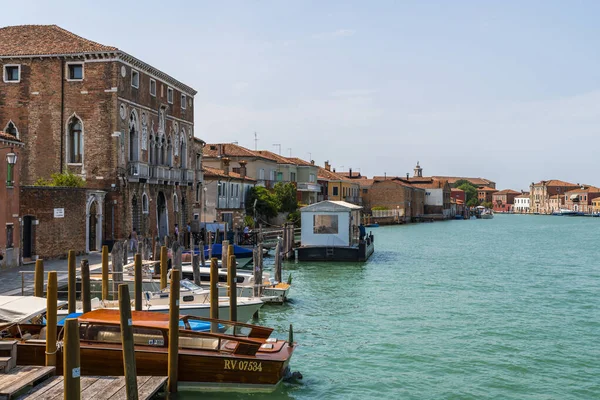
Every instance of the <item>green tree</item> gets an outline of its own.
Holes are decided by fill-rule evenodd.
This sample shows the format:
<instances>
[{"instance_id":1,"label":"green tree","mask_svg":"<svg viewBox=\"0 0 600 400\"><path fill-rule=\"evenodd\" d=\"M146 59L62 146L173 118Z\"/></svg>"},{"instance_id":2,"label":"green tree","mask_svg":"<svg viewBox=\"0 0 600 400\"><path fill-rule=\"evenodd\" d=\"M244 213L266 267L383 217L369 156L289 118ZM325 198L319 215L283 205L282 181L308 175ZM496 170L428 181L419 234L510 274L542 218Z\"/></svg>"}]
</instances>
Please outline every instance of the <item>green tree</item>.
<instances>
[{"instance_id":1,"label":"green tree","mask_svg":"<svg viewBox=\"0 0 600 400\"><path fill-rule=\"evenodd\" d=\"M491 202L483 202L481 205L487 208L492 209L493 209L493 203Z\"/></svg>"},{"instance_id":2,"label":"green tree","mask_svg":"<svg viewBox=\"0 0 600 400\"><path fill-rule=\"evenodd\" d=\"M256 216L264 218L272 218L276 216L278 212L279 206L276 196L274 194L264 187L253 187L248 192L246 199L246 211L247 215L254 216L254 203L256 200Z\"/></svg>"},{"instance_id":3,"label":"green tree","mask_svg":"<svg viewBox=\"0 0 600 400\"><path fill-rule=\"evenodd\" d=\"M34 183L34 186L40 186L63 187L85 187L85 181L79 176L67 171L67 172L51 174L51 179L47 180L40 178Z\"/></svg>"},{"instance_id":4,"label":"green tree","mask_svg":"<svg viewBox=\"0 0 600 400\"><path fill-rule=\"evenodd\" d=\"M478 196L478 188L467 180L460 180L456 182L457 188L463 190L466 195L466 206L473 207L479 205Z\"/></svg>"},{"instance_id":5,"label":"green tree","mask_svg":"<svg viewBox=\"0 0 600 400\"><path fill-rule=\"evenodd\" d=\"M281 212L294 213L298 208L297 192L294 184L290 183L284 183L280 182L275 185L274 189L274 193L278 203L278 211Z\"/></svg>"}]
</instances>

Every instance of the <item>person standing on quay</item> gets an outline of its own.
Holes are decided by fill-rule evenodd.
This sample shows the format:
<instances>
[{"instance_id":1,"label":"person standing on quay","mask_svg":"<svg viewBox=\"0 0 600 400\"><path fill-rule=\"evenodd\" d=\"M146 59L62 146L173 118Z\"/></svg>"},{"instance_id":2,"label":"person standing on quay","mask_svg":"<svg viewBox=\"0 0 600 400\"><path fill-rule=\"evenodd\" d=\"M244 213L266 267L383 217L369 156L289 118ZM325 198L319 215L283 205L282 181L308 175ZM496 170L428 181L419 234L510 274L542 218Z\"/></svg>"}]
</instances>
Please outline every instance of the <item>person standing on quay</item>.
<instances>
[{"instance_id":1,"label":"person standing on quay","mask_svg":"<svg viewBox=\"0 0 600 400\"><path fill-rule=\"evenodd\" d=\"M179 224L175 223L174 234L175 240L178 241L179 239L179 230L178 225Z\"/></svg>"},{"instance_id":2,"label":"person standing on quay","mask_svg":"<svg viewBox=\"0 0 600 400\"><path fill-rule=\"evenodd\" d=\"M137 253L138 241L138 236L136 230L136 228L133 228L132 232L130 235L130 249L133 253Z\"/></svg>"}]
</instances>

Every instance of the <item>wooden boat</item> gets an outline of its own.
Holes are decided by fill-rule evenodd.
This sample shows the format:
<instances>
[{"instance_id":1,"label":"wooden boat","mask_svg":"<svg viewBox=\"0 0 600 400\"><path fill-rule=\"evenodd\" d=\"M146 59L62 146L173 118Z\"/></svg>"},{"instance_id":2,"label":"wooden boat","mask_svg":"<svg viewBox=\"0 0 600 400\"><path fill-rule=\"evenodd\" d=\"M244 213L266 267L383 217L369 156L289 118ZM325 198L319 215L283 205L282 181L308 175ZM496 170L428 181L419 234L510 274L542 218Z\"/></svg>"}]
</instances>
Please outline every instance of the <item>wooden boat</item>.
<instances>
[{"instance_id":1,"label":"wooden boat","mask_svg":"<svg viewBox=\"0 0 600 400\"><path fill-rule=\"evenodd\" d=\"M180 322L178 362L178 388L182 390L207 389L273 391L289 371L289 364L295 345L287 341L269 337L274 329L228 321L204 319L181 315ZM80 326L80 354L82 375L102 375L109 371L113 375L123 375L123 358L121 346L120 315L118 310L100 309L84 314L78 318ZM142 311L132 311L137 375L167 376L169 315ZM18 324L9 329L7 338L18 339L17 365L45 365L45 329L44 325ZM194 331L190 325L196 321L207 321L221 327L217 333ZM62 374L63 352L60 346L57 352L57 373ZM58 339L62 340L62 330L58 330Z\"/></svg>"}]
</instances>

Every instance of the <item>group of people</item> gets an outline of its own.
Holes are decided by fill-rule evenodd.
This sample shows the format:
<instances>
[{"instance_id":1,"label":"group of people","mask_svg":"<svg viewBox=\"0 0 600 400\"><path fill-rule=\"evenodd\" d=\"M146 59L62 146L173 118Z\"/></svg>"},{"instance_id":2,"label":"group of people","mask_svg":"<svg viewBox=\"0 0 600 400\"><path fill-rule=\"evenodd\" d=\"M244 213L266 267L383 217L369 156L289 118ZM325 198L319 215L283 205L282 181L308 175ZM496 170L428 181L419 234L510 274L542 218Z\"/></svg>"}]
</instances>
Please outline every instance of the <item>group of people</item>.
<instances>
[{"instance_id":1,"label":"group of people","mask_svg":"<svg viewBox=\"0 0 600 400\"><path fill-rule=\"evenodd\" d=\"M174 240L179 241L180 239L189 241L190 235L192 235L191 225L191 221L186 224L186 230L184 235L180 237L180 233L178 223L175 223L174 228ZM129 236L129 241L130 251L134 253L138 251L138 234L135 226Z\"/></svg>"}]
</instances>

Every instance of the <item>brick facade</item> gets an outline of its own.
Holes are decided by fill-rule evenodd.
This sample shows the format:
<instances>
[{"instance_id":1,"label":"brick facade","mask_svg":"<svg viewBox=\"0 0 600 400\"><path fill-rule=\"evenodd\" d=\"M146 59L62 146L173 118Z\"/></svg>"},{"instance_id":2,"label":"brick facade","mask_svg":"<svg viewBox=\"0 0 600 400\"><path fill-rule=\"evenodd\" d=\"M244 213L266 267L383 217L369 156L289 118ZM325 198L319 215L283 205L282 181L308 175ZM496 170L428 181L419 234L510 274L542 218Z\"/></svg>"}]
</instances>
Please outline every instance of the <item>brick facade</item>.
<instances>
[{"instance_id":1,"label":"brick facade","mask_svg":"<svg viewBox=\"0 0 600 400\"><path fill-rule=\"evenodd\" d=\"M424 215L425 194L425 190L397 180L385 180L383 181L374 181L369 191L363 198L365 204L365 208L370 209L374 207L384 207L389 210L399 210L403 218L403 222L411 222L415 217Z\"/></svg>"},{"instance_id":2,"label":"brick facade","mask_svg":"<svg viewBox=\"0 0 600 400\"><path fill-rule=\"evenodd\" d=\"M52 173L70 171L84 178L88 196L82 211L87 219L96 218L101 225L97 243L88 243L87 250L99 250L100 244L127 237L135 225L141 235L170 235L176 222L181 230L192 217L200 175L201 146L193 137L194 90L151 66L117 49L95 53L85 52L51 56L45 53L35 57L2 54L0 45L0 63L20 64L21 74L19 83L0 82L0 127L13 120L24 143L21 169L23 183L30 185L40 178L48 178ZM81 159L71 158L70 128L80 121L82 150ZM63 39L75 46L86 39L73 42L73 37L56 30L60 28L50 26L40 32L50 32L55 43ZM83 80L68 80L70 63L83 65Z\"/></svg>"}]
</instances>

